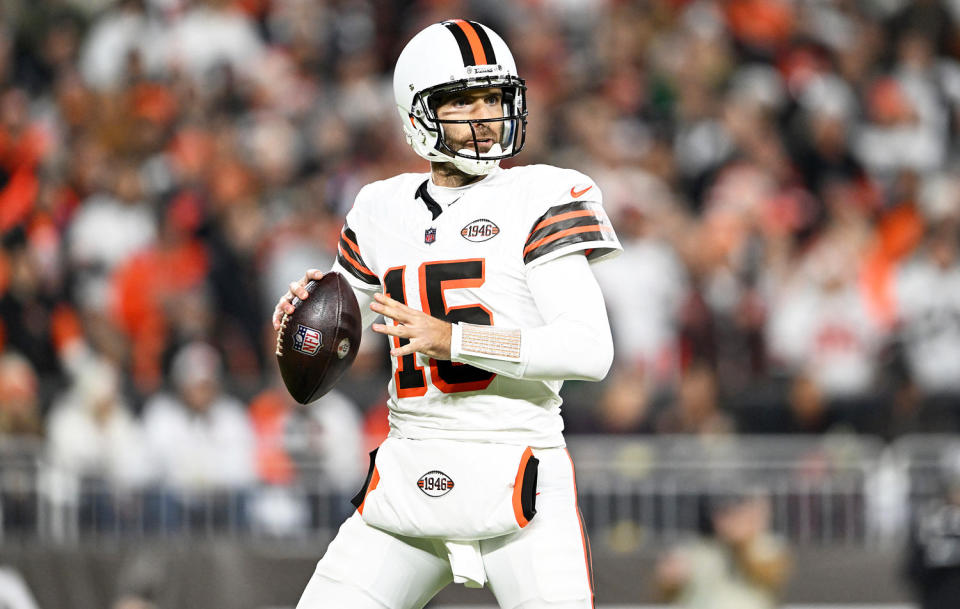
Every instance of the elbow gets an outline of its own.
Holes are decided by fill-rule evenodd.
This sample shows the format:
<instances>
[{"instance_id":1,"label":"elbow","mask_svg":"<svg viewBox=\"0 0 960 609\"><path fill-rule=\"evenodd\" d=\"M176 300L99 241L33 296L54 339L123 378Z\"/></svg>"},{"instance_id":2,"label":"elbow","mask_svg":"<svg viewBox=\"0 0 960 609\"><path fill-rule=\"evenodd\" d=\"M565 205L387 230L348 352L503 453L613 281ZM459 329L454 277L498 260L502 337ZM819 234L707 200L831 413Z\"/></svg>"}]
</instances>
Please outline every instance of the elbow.
<instances>
[{"instance_id":1,"label":"elbow","mask_svg":"<svg viewBox=\"0 0 960 609\"><path fill-rule=\"evenodd\" d=\"M602 330L598 329L591 330L589 343L591 347L589 351L590 355L585 361L586 365L581 380L596 382L601 381L606 377L612 365L614 353L613 340L608 326Z\"/></svg>"},{"instance_id":2,"label":"elbow","mask_svg":"<svg viewBox=\"0 0 960 609\"><path fill-rule=\"evenodd\" d=\"M596 377L590 380L598 381L602 381L607 375L612 366L614 357L614 348L612 338L608 329L604 336L603 345L597 360L598 364Z\"/></svg>"}]
</instances>

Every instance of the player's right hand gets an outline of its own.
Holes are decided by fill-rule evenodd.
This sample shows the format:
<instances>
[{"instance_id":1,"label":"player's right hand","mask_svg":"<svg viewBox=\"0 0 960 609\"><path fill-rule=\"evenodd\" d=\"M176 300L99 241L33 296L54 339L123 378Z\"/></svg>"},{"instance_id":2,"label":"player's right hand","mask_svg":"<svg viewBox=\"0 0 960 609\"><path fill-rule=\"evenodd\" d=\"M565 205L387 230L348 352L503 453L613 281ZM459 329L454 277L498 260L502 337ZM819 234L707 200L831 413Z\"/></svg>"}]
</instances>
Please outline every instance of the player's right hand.
<instances>
[{"instance_id":1,"label":"player's right hand","mask_svg":"<svg viewBox=\"0 0 960 609\"><path fill-rule=\"evenodd\" d=\"M288 291L280 298L274 310L272 320L273 327L275 331L279 331L282 320L284 314L292 314L295 309L291 301L295 297L304 300L308 298L309 294L305 288L306 284L312 280L318 280L325 276L323 272L317 269L309 269L299 281L290 282Z\"/></svg>"}]
</instances>

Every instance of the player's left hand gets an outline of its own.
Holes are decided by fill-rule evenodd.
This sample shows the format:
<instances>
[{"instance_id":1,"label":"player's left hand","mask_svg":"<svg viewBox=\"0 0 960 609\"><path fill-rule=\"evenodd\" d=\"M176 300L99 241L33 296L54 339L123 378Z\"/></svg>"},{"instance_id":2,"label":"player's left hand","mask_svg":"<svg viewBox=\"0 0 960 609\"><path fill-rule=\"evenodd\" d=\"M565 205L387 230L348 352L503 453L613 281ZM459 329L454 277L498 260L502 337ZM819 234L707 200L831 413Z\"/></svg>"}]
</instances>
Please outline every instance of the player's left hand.
<instances>
[{"instance_id":1,"label":"player's left hand","mask_svg":"<svg viewBox=\"0 0 960 609\"><path fill-rule=\"evenodd\" d=\"M390 352L390 356L399 357L417 352L439 360L449 360L451 355L451 343L452 327L450 323L437 319L397 301L382 293L374 294L375 301L369 305L372 310L396 321L400 325L386 324L373 324L372 329L379 333L406 339L411 342L401 347L393 347Z\"/></svg>"}]
</instances>

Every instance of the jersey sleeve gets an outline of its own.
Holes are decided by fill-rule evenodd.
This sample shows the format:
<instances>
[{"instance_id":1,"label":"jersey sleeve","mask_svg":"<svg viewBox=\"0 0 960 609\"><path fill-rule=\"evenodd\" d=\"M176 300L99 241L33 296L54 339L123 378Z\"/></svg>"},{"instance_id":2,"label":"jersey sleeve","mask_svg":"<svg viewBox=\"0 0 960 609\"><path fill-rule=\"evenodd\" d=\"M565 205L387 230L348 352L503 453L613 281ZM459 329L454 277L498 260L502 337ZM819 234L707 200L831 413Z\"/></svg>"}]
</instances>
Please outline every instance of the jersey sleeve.
<instances>
[{"instance_id":1,"label":"jersey sleeve","mask_svg":"<svg viewBox=\"0 0 960 609\"><path fill-rule=\"evenodd\" d=\"M363 217L355 205L347 215L339 239L337 256L334 270L340 270L345 271L345 276L352 286L361 290L370 290L379 289L380 281L377 274L364 259L363 251L369 251L369 247L364 245L364 238L370 239L370 235L365 235Z\"/></svg>"},{"instance_id":2,"label":"jersey sleeve","mask_svg":"<svg viewBox=\"0 0 960 609\"><path fill-rule=\"evenodd\" d=\"M602 206L602 195L598 186L586 175L573 171L566 171L556 176L551 176L550 184L544 192L536 193L536 198L545 202L536 210L541 212L532 223L522 251L524 264L531 267L573 252L583 251L591 263L613 257L620 253L622 249L613 227Z\"/></svg>"},{"instance_id":3,"label":"jersey sleeve","mask_svg":"<svg viewBox=\"0 0 960 609\"><path fill-rule=\"evenodd\" d=\"M512 378L532 380L601 380L607 373L613 360L613 342L602 293L584 256L575 255L562 257L537 266L528 273L528 284L537 307L543 316L545 325L525 328L501 328L494 326L473 326L461 322L453 325L451 341L451 359Z\"/></svg>"}]
</instances>

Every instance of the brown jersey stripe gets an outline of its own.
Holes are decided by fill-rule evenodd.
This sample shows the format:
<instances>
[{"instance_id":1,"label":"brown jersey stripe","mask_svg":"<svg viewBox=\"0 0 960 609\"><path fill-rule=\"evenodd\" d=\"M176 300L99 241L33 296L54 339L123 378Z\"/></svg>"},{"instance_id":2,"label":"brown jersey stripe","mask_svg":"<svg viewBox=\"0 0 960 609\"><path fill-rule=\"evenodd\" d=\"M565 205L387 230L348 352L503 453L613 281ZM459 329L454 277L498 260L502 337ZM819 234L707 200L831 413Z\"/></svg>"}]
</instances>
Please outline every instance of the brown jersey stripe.
<instances>
[{"instance_id":1,"label":"brown jersey stripe","mask_svg":"<svg viewBox=\"0 0 960 609\"><path fill-rule=\"evenodd\" d=\"M555 215L543 220L536 225L531 232L528 241L533 240L533 235L542 229L549 226L554 223L573 218L588 216L592 216L596 219L596 214L593 210L586 209L582 210L572 211Z\"/></svg>"},{"instance_id":2,"label":"brown jersey stripe","mask_svg":"<svg viewBox=\"0 0 960 609\"><path fill-rule=\"evenodd\" d=\"M525 251L523 261L527 264L545 255L572 244L602 241L614 243L613 231L611 227L602 225L572 228L549 236L528 247Z\"/></svg>"},{"instance_id":3,"label":"brown jersey stripe","mask_svg":"<svg viewBox=\"0 0 960 609\"><path fill-rule=\"evenodd\" d=\"M357 237L355 233L348 225L344 225L344 227L341 234L350 241L354 248L360 251L357 245L358 241Z\"/></svg>"},{"instance_id":4,"label":"brown jersey stripe","mask_svg":"<svg viewBox=\"0 0 960 609\"><path fill-rule=\"evenodd\" d=\"M378 277L367 270L361 270L366 268L361 265L355 260L341 247L338 250L337 262L349 272L357 278L366 283L373 285L379 285L380 282Z\"/></svg>"},{"instance_id":5,"label":"brown jersey stripe","mask_svg":"<svg viewBox=\"0 0 960 609\"><path fill-rule=\"evenodd\" d=\"M338 246L338 253L345 257L360 271L376 276L376 274L364 264L362 258L353 250L346 246L346 242L342 238Z\"/></svg>"},{"instance_id":6,"label":"brown jersey stripe","mask_svg":"<svg viewBox=\"0 0 960 609\"><path fill-rule=\"evenodd\" d=\"M544 221L540 223L528 237L525 247L540 240L549 235L560 231L579 226L595 226L604 224L604 219L597 216L593 211L577 211L559 215Z\"/></svg>"},{"instance_id":7,"label":"brown jersey stripe","mask_svg":"<svg viewBox=\"0 0 960 609\"><path fill-rule=\"evenodd\" d=\"M551 244L557 241L568 237L579 236L584 237L577 240L579 241L587 241L596 236L591 233L596 233L601 240L614 240L609 236L604 233L612 233L612 228L606 225L595 223L584 226L577 226L554 232L527 245L523 252L525 256L532 251Z\"/></svg>"},{"instance_id":8,"label":"brown jersey stripe","mask_svg":"<svg viewBox=\"0 0 960 609\"><path fill-rule=\"evenodd\" d=\"M361 256L356 234L349 226L344 225L339 242L338 253L338 261L353 274L365 282L376 285L380 283L378 277L368 266Z\"/></svg>"},{"instance_id":9,"label":"brown jersey stripe","mask_svg":"<svg viewBox=\"0 0 960 609\"><path fill-rule=\"evenodd\" d=\"M591 207L587 205L587 201L575 201L568 203L554 206L549 208L545 213L535 220L528 236L527 242L529 243L531 235L540 228L549 224L550 218L577 211L589 211L595 213Z\"/></svg>"},{"instance_id":10,"label":"brown jersey stripe","mask_svg":"<svg viewBox=\"0 0 960 609\"><path fill-rule=\"evenodd\" d=\"M371 274L375 274L369 267L363 259L358 249L354 243L350 241L342 234L338 246L356 262L360 269Z\"/></svg>"},{"instance_id":11,"label":"brown jersey stripe","mask_svg":"<svg viewBox=\"0 0 960 609\"><path fill-rule=\"evenodd\" d=\"M344 229L341 234L341 243L345 242L348 247L349 245L349 250L355 253L356 257L360 259L360 251L356 241L356 237L352 230L348 229Z\"/></svg>"},{"instance_id":12,"label":"brown jersey stripe","mask_svg":"<svg viewBox=\"0 0 960 609\"><path fill-rule=\"evenodd\" d=\"M351 255L355 259L362 264L362 257L360 256L358 248L351 242L342 234L340 240L339 238L338 246ZM367 266L364 263L363 266Z\"/></svg>"},{"instance_id":13,"label":"brown jersey stripe","mask_svg":"<svg viewBox=\"0 0 960 609\"><path fill-rule=\"evenodd\" d=\"M607 226L595 216L588 216L584 217L577 217L559 221L537 231L531 235L524 249L524 254L528 253L528 251L546 242L544 240L551 236L574 228L585 227L594 227L594 230L603 230L600 226Z\"/></svg>"}]
</instances>

